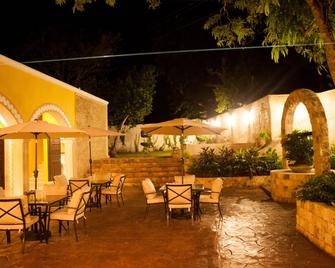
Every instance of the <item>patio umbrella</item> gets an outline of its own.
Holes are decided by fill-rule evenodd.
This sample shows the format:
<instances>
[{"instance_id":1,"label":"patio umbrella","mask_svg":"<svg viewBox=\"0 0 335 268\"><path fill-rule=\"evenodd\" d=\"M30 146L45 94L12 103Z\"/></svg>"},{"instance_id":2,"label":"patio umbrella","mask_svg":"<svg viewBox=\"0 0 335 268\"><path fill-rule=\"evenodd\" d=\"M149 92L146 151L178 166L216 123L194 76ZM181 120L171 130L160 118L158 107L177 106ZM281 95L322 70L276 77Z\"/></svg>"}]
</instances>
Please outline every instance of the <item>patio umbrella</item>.
<instances>
[{"instance_id":1,"label":"patio umbrella","mask_svg":"<svg viewBox=\"0 0 335 268\"><path fill-rule=\"evenodd\" d=\"M40 120L32 121L21 123L0 129L0 139L35 139L35 167L34 171L35 185L35 191L37 188L37 180L38 176L37 161L37 139L63 138L78 137L82 137L87 135L85 132L77 129L48 123Z\"/></svg>"},{"instance_id":2,"label":"patio umbrella","mask_svg":"<svg viewBox=\"0 0 335 268\"><path fill-rule=\"evenodd\" d=\"M225 128L214 127L210 125L188 119L184 118L178 118L173 120L165 121L160 123L148 124L143 125L141 128L146 134L174 135L179 135L182 137L190 135L220 135ZM181 150L182 158L181 156L182 168L182 182L183 184L184 169L183 146L181 143Z\"/></svg>"},{"instance_id":3,"label":"patio umbrella","mask_svg":"<svg viewBox=\"0 0 335 268\"><path fill-rule=\"evenodd\" d=\"M126 135L115 131L108 130L89 126L90 127L81 128L81 130L85 132L88 135L89 139L89 157L90 171L90 175L92 175L92 161L91 144L91 138L93 137L97 137L116 136L122 136Z\"/></svg>"}]
</instances>

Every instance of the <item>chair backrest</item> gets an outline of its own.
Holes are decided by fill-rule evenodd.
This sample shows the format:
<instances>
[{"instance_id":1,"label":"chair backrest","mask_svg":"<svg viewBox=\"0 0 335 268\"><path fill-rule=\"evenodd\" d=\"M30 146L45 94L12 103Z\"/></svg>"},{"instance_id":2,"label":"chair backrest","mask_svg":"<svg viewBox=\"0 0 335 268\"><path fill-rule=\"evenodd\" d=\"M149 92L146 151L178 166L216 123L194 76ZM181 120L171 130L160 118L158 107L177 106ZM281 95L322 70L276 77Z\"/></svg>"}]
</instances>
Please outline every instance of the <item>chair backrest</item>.
<instances>
[{"instance_id":1,"label":"chair backrest","mask_svg":"<svg viewBox=\"0 0 335 268\"><path fill-rule=\"evenodd\" d=\"M142 187L147 199L151 199L155 197L156 195L156 190L154 185L151 180L152 179L147 178L144 180L142 180Z\"/></svg>"},{"instance_id":2,"label":"chair backrest","mask_svg":"<svg viewBox=\"0 0 335 268\"><path fill-rule=\"evenodd\" d=\"M69 181L70 191L72 196L73 194L73 193L80 189L85 188L83 187L89 186L89 180L87 179L70 179Z\"/></svg>"},{"instance_id":3,"label":"chair backrest","mask_svg":"<svg viewBox=\"0 0 335 268\"><path fill-rule=\"evenodd\" d=\"M54 182L55 184L60 186L61 184L62 186L65 185L67 186L68 184L67 177L66 179L65 175L61 174L63 175L55 175L54 178Z\"/></svg>"},{"instance_id":4,"label":"chair backrest","mask_svg":"<svg viewBox=\"0 0 335 268\"><path fill-rule=\"evenodd\" d=\"M91 192L91 188L86 186L79 191L81 192L80 197L75 215L75 219L78 219L84 216L86 208L88 204L90 198Z\"/></svg>"},{"instance_id":5,"label":"chair backrest","mask_svg":"<svg viewBox=\"0 0 335 268\"><path fill-rule=\"evenodd\" d=\"M126 177L127 176L123 174L120 176L120 180L118 186L117 192L120 193L122 192Z\"/></svg>"},{"instance_id":6,"label":"chair backrest","mask_svg":"<svg viewBox=\"0 0 335 268\"><path fill-rule=\"evenodd\" d=\"M223 182L221 178L219 178L215 179L212 183L211 190L211 198L216 200L220 200L219 199L221 192L223 184Z\"/></svg>"},{"instance_id":7,"label":"chair backrest","mask_svg":"<svg viewBox=\"0 0 335 268\"><path fill-rule=\"evenodd\" d=\"M112 187L117 187L116 191L117 193L121 193L123 188L123 187L126 177L124 174L120 173L118 173L118 174L114 176L112 183Z\"/></svg>"},{"instance_id":8,"label":"chair backrest","mask_svg":"<svg viewBox=\"0 0 335 268\"><path fill-rule=\"evenodd\" d=\"M98 173L94 173L93 175L93 179L96 180L111 180L112 178L112 173L108 172L102 173L104 172L100 172Z\"/></svg>"},{"instance_id":9,"label":"chair backrest","mask_svg":"<svg viewBox=\"0 0 335 268\"><path fill-rule=\"evenodd\" d=\"M188 205L192 203L192 185L190 184L168 184L166 185L166 189L167 199L168 205L172 204L173 205Z\"/></svg>"},{"instance_id":10,"label":"chair backrest","mask_svg":"<svg viewBox=\"0 0 335 268\"><path fill-rule=\"evenodd\" d=\"M25 228L25 216L23 208L22 201L20 198L14 197L16 198L1 198L0 201L0 229L20 229Z\"/></svg>"},{"instance_id":11,"label":"chair backrest","mask_svg":"<svg viewBox=\"0 0 335 268\"><path fill-rule=\"evenodd\" d=\"M195 182L195 175L184 175L182 179L182 176L174 176L174 179L176 183L180 184L184 183L182 184L194 184Z\"/></svg>"}]
</instances>

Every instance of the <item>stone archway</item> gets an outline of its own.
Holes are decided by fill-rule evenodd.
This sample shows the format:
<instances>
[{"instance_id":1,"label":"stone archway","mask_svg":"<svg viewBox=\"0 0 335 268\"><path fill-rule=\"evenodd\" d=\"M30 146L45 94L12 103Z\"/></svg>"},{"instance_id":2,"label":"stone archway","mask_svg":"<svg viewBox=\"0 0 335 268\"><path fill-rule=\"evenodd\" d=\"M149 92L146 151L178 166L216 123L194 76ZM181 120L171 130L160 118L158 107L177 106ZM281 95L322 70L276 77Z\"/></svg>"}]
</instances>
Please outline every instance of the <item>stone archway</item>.
<instances>
[{"instance_id":1,"label":"stone archway","mask_svg":"<svg viewBox=\"0 0 335 268\"><path fill-rule=\"evenodd\" d=\"M281 134L282 144L286 134L291 133L293 129L293 120L294 112L299 103L303 103L307 109L311 123L312 129L313 142L314 156L315 174L318 175L330 170L329 153L329 145L328 128L327 121L325 113L323 106L318 97L313 91L306 89L300 89L292 92L288 97L285 103L282 117L281 126ZM285 159L285 150L283 147L283 159Z\"/></svg>"}]
</instances>

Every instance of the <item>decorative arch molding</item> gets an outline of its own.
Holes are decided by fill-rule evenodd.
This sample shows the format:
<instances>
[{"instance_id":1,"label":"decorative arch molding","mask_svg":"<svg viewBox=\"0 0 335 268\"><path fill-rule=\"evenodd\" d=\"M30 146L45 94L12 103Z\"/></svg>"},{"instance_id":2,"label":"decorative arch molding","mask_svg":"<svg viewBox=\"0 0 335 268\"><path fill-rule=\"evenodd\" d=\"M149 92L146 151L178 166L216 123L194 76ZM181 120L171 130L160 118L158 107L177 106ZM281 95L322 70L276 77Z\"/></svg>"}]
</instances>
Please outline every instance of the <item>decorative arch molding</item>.
<instances>
[{"instance_id":1,"label":"decorative arch molding","mask_svg":"<svg viewBox=\"0 0 335 268\"><path fill-rule=\"evenodd\" d=\"M293 132L293 119L295 110L299 103L303 103L307 109L311 123L312 129L313 142L314 158L315 174L320 175L325 172L330 170L329 153L329 143L328 128L327 119L325 113L324 108L320 100L317 95L313 91L306 89L299 89L292 92L288 97L285 103L281 123L281 137L282 145L286 134ZM283 146L283 159L285 159L285 150Z\"/></svg>"},{"instance_id":2,"label":"decorative arch molding","mask_svg":"<svg viewBox=\"0 0 335 268\"><path fill-rule=\"evenodd\" d=\"M35 111L31 117L31 121L38 119L43 113L48 112L55 112L59 115L60 115L68 127L72 127L71 123L69 119L63 110L58 106L54 104L45 104L41 106L36 110Z\"/></svg>"},{"instance_id":3,"label":"decorative arch molding","mask_svg":"<svg viewBox=\"0 0 335 268\"><path fill-rule=\"evenodd\" d=\"M0 104L4 105L12 115L18 123L23 123L23 119L22 117L15 107L5 96L1 95L0 96Z\"/></svg>"}]
</instances>

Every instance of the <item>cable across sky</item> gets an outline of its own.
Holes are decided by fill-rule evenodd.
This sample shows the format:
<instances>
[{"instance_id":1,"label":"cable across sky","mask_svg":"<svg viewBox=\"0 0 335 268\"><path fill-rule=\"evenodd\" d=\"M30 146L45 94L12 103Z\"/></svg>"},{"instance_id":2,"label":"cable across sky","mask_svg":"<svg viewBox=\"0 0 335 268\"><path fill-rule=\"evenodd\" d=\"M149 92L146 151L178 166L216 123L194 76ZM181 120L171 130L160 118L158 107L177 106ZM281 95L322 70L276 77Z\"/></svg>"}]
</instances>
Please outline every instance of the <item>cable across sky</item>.
<instances>
[{"instance_id":1,"label":"cable across sky","mask_svg":"<svg viewBox=\"0 0 335 268\"><path fill-rule=\"evenodd\" d=\"M197 49L175 50L160 51L142 52L135 53L113 54L103 55L89 56L77 57L61 58L41 60L24 61L20 63L27 64L45 63L60 62L70 61L87 60L101 59L114 58L127 57L146 56L159 55L174 54L193 53L210 52L225 51L240 50L262 49L275 48L292 47L313 46L318 46L331 45L335 44L335 42L330 42L326 43L308 43L304 44L284 45L274 45L256 46L234 47L213 48Z\"/></svg>"}]
</instances>

